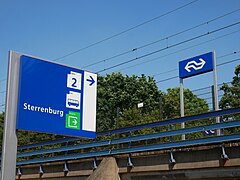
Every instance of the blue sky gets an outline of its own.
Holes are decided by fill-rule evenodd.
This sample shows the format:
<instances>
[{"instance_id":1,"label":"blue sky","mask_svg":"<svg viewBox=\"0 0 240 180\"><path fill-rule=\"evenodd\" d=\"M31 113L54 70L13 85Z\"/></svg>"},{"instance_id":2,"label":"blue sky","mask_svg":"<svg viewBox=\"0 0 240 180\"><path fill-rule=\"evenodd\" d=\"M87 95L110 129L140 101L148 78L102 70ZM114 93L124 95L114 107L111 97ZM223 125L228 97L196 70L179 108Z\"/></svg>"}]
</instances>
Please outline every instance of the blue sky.
<instances>
[{"instance_id":1,"label":"blue sky","mask_svg":"<svg viewBox=\"0 0 240 180\"><path fill-rule=\"evenodd\" d=\"M13 50L49 60L54 60L127 30L129 31L121 34L105 41L58 60L61 63L81 68L93 63L98 62L122 53L136 48L140 49L128 53L122 56L108 60L102 62L93 66L86 67L85 69L94 72L102 71L101 75L114 72L120 72L130 75L134 74L139 75L144 74L155 77L156 81L159 81L173 77L178 76L178 62L182 60L208 52L216 50L217 60L217 64L234 60L239 58L240 50L240 24L235 25L215 32L214 31L235 23L239 22L240 18L240 0L200 0L196 1L190 0L179 0L163 1L154 0L148 1L140 0L123 0L119 1L107 0L100 1L94 0L83 1L75 0L23 0L19 1L7 0L0 0L0 96L0 105L4 104L5 98L8 57L8 51ZM212 72L206 74L190 78L184 80L184 86L193 90L212 85ZM227 82L232 80L234 68L240 61L234 62L217 67L218 79L218 83ZM181 43L173 47L123 65L104 71L104 69L129 60L136 58L163 48L169 47ZM158 83L159 89L164 91L168 88L179 86L179 78L174 78L170 80ZM193 27L200 26L181 34L170 37L172 35ZM130 29L156 17L160 17L131 30ZM161 39L164 39L150 46L139 48L145 45ZM173 10L189 3L194 2L184 7L173 12ZM214 32L199 38L195 38L204 34L208 32ZM190 42L183 43L185 40L193 38ZM236 11L228 15L225 14ZM0 111L4 110L1 106Z\"/></svg>"}]
</instances>

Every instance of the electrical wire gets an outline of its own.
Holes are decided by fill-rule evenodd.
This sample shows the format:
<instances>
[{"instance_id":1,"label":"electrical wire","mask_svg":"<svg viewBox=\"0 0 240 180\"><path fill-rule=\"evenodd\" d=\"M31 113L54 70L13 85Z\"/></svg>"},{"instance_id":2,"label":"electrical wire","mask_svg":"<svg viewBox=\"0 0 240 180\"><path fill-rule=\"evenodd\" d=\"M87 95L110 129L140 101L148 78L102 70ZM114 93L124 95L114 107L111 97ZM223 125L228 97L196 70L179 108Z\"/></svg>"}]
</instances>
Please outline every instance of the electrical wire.
<instances>
[{"instance_id":1,"label":"electrical wire","mask_svg":"<svg viewBox=\"0 0 240 180\"><path fill-rule=\"evenodd\" d=\"M240 10L240 9L236 9L236 10L230 12L223 15L217 17L206 22L198 24L198 25L192 27L176 33L163 38L152 42L138 47L131 50L126 51L121 53L105 59L98 61L82 67L83 68L85 68L93 66L107 61L113 59L127 54L141 49L149 46L160 42L166 40L167 40L174 37L187 32L193 30L202 26L210 23L217 20L232 14L235 13Z\"/></svg>"},{"instance_id":2,"label":"electrical wire","mask_svg":"<svg viewBox=\"0 0 240 180\"><path fill-rule=\"evenodd\" d=\"M120 32L111 36L96 42L72 52L60 57L55 59L54 61L58 61L72 55L89 48L97 45L104 42L109 40L126 33L142 26L149 23L154 21L165 16L177 11L186 7L198 1L199 0L196 0L192 1L176 8L165 13L155 17L151 19L134 26L130 28Z\"/></svg>"},{"instance_id":3,"label":"electrical wire","mask_svg":"<svg viewBox=\"0 0 240 180\"><path fill-rule=\"evenodd\" d=\"M233 31L233 32L222 35L210 40L208 40L198 44L190 46L186 48L181 49L171 53L155 58L149 60L133 65L120 69L117 71L122 71L128 69L141 65L151 62L158 60L161 58L165 57L181 52L195 47L211 42L222 38L236 33L240 32L240 30L236 30L238 31ZM170 72L174 70L178 70L178 68L172 70L166 71L166 73ZM164 73L160 73L152 76L154 76L154 77L162 74L166 74ZM226 54L225 56L227 56Z\"/></svg>"},{"instance_id":4,"label":"electrical wire","mask_svg":"<svg viewBox=\"0 0 240 180\"><path fill-rule=\"evenodd\" d=\"M201 96L211 93L211 91L209 91L204 93L198 94L197 95L197 96Z\"/></svg>"},{"instance_id":5,"label":"electrical wire","mask_svg":"<svg viewBox=\"0 0 240 180\"><path fill-rule=\"evenodd\" d=\"M139 57L134 58L120 63L109 67L105 68L104 69L97 72L98 73L104 72L104 71L112 69L119 66L127 64L146 57L160 52L166 50L183 44L189 42L203 37L220 31L234 26L239 24L240 22L239 20L238 22L234 23L231 24L209 32L205 33L201 35L196 36L192 38L185 40L169 46L163 48L149 53L143 55Z\"/></svg>"},{"instance_id":6,"label":"electrical wire","mask_svg":"<svg viewBox=\"0 0 240 180\"><path fill-rule=\"evenodd\" d=\"M194 92L200 91L206 89L213 87L211 86L206 86L208 87L199 88L191 91ZM223 85L225 83L221 83L217 85L219 86L218 87ZM231 82L227 82L226 84L231 84ZM219 91L219 90L218 89L218 91Z\"/></svg>"},{"instance_id":7,"label":"electrical wire","mask_svg":"<svg viewBox=\"0 0 240 180\"><path fill-rule=\"evenodd\" d=\"M209 97L205 98L201 98L207 100L212 99L212 97ZM220 98L224 96L222 95L217 96ZM212 104L212 102L210 102L207 104Z\"/></svg>"},{"instance_id":8,"label":"electrical wire","mask_svg":"<svg viewBox=\"0 0 240 180\"><path fill-rule=\"evenodd\" d=\"M167 81L174 79L179 77L180 76L175 76L173 77L172 77L162 80L156 82L156 84Z\"/></svg>"},{"instance_id":9,"label":"electrical wire","mask_svg":"<svg viewBox=\"0 0 240 180\"><path fill-rule=\"evenodd\" d=\"M216 65L217 67L220 66L234 62L239 61L240 59L239 57L238 59L236 59L229 61L219 64ZM172 77L158 81L155 83L157 84L161 82L163 82L174 79L179 77L180 76L176 76Z\"/></svg>"},{"instance_id":10,"label":"electrical wire","mask_svg":"<svg viewBox=\"0 0 240 180\"><path fill-rule=\"evenodd\" d=\"M218 64L217 66L221 66L227 64L238 61L240 60L240 58L226 62Z\"/></svg>"},{"instance_id":11,"label":"electrical wire","mask_svg":"<svg viewBox=\"0 0 240 180\"><path fill-rule=\"evenodd\" d=\"M113 56L96 62L85 66L81 68L85 68L102 63L107 61L124 55L132 52L149 46L167 39L169 39L176 36L189 31L197 28L206 24L208 24L212 22L227 16L232 14L238 12L240 9L237 9L217 17L206 22L202 23L199 24L195 26L182 31L176 33L161 39L155 41L141 46L127 51ZM59 60L71 55L77 53L78 49L76 52L73 52L65 55L54 60L55 61L59 59ZM128 30L132 30L134 27L138 27L137 26L131 27L133 28L131 28L122 32L122 33L119 33L108 38L105 39L109 39L114 36L114 37L121 34L124 32L128 32ZM123 70L140 65L142 64L138 64L126 68L120 69ZM91 45L89 45L90 47L97 43L97 44L101 42L100 41L95 43L94 43ZM189 3L184 6L185 8L188 4L189 5L195 1ZM0 80L0 82L5 81L6 81L6 77L5 79ZM158 17L161 18L158 16L152 19L152 20ZM84 48L85 49L89 48L88 47L88 46ZM182 6L178 8L182 8L184 7ZM163 15L165 14L161 15L161 16L165 16ZM170 13L171 11L167 12ZM147 22L149 21L144 22L146 23ZM144 23L140 23L143 24L145 24ZM81 51L81 49L78 50ZM177 10L176 8L175 10ZM174 11L173 9L172 11ZM103 39L102 41L104 41Z\"/></svg>"},{"instance_id":12,"label":"electrical wire","mask_svg":"<svg viewBox=\"0 0 240 180\"><path fill-rule=\"evenodd\" d=\"M160 73L153 75L153 77L154 77L164 74L171 72L177 71L179 69L177 68L170 70ZM232 55L234 55L240 52L240 51L235 51L232 53L228 53L228 54L217 57L217 59L219 59Z\"/></svg>"}]
</instances>

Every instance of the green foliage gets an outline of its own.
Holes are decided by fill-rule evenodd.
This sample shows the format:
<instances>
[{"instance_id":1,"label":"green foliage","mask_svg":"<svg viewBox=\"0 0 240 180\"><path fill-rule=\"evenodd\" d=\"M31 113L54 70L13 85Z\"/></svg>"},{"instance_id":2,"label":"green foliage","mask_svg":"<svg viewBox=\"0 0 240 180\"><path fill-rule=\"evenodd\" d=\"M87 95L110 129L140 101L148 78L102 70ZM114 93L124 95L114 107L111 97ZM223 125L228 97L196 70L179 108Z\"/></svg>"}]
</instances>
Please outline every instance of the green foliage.
<instances>
[{"instance_id":1,"label":"green foliage","mask_svg":"<svg viewBox=\"0 0 240 180\"><path fill-rule=\"evenodd\" d=\"M228 84L224 83L222 87L221 88L224 92L224 94L222 98L221 99L220 104L220 108L225 109L227 108L240 107L240 65L237 65L235 69L235 76L234 76L230 87Z\"/></svg>"},{"instance_id":2,"label":"green foliage","mask_svg":"<svg viewBox=\"0 0 240 180\"><path fill-rule=\"evenodd\" d=\"M139 109L135 107L131 109L125 109L123 112L123 113L119 119L119 123L120 127L128 127L136 125L149 123L157 121L159 121L159 115L157 110L153 110L148 112L144 112L144 109L142 108ZM142 134L146 134L156 132L156 128L151 128L149 129L145 129L137 131L134 132L134 135Z\"/></svg>"},{"instance_id":3,"label":"green foliage","mask_svg":"<svg viewBox=\"0 0 240 180\"><path fill-rule=\"evenodd\" d=\"M97 131L111 130L110 129L126 127L158 121L160 120L160 113L162 113L162 120L167 119L172 119L180 116L180 103L179 88L168 89L166 93L160 92L153 78L142 75L141 77L134 76L124 76L120 73L114 73L105 77L100 76L98 84L98 95L97 118ZM203 99L199 98L186 88L184 91L185 115L200 114L209 110L207 102ZM145 129L134 132L134 135L151 133L169 130L169 127L159 127L155 128ZM190 127L200 125L212 123L212 120L202 120L200 121L186 123L186 127ZM189 138L194 138L200 136L202 133L189 135ZM144 102L144 107L140 108L137 108L137 103ZM180 124L171 126L174 129L180 129ZM162 107L160 110L160 102L161 101Z\"/></svg>"},{"instance_id":4,"label":"green foliage","mask_svg":"<svg viewBox=\"0 0 240 180\"><path fill-rule=\"evenodd\" d=\"M49 134L45 133L41 133L28 131L18 131L17 135L18 137L18 145L25 145L31 143L41 142L44 141L48 141L56 139L57 137L60 138L64 136Z\"/></svg>"},{"instance_id":5,"label":"green foliage","mask_svg":"<svg viewBox=\"0 0 240 180\"><path fill-rule=\"evenodd\" d=\"M56 139L61 137L62 138L64 136L48 134L44 133L31 132L25 131L19 131L17 132L18 140L18 145L25 145L30 143L34 143L44 141ZM5 113L1 113L0 116L0 149L2 146L3 135L4 127L4 117Z\"/></svg>"},{"instance_id":6,"label":"green foliage","mask_svg":"<svg viewBox=\"0 0 240 180\"><path fill-rule=\"evenodd\" d=\"M180 88L169 88L171 89L167 89L167 93L164 93L163 98L164 102L162 103L164 104L163 109L164 109L163 113L165 118L167 119L171 119L180 117ZM188 116L203 113L208 111L209 109L208 105L206 101L206 100L199 98L195 95L188 89L184 89L184 112L185 116ZM191 127L198 126L206 124L210 124L214 121L212 119L208 119L206 120L202 120L185 123L185 127ZM186 137L188 139L193 139L197 137L201 136L201 133L196 133L192 134L187 134ZM171 127L174 129L180 129L180 124L176 124ZM180 136L172 138L174 141L179 140L180 140Z\"/></svg>"},{"instance_id":7,"label":"green foliage","mask_svg":"<svg viewBox=\"0 0 240 180\"><path fill-rule=\"evenodd\" d=\"M163 98L164 102L164 117L168 119L173 118L180 117L180 88L169 88L171 89L167 89L167 93L164 93ZM203 112L207 112L209 109L207 102L203 99L199 98L195 95L188 89L185 89L184 92L184 102L185 116L186 116L203 113Z\"/></svg>"},{"instance_id":8,"label":"green foliage","mask_svg":"<svg viewBox=\"0 0 240 180\"><path fill-rule=\"evenodd\" d=\"M4 121L4 117L5 113L1 113L0 116L0 147L2 147L3 133Z\"/></svg>"},{"instance_id":9,"label":"green foliage","mask_svg":"<svg viewBox=\"0 0 240 180\"><path fill-rule=\"evenodd\" d=\"M224 94L220 101L220 107L221 109L232 108L240 107L240 65L237 65L235 68L235 76L234 76L230 86L227 84L225 82L221 88L224 92ZM240 115L236 115L232 116L225 116L223 120L225 121L240 120ZM228 129L224 131L227 134L232 134L240 131L240 130L239 126L238 128L234 128Z\"/></svg>"},{"instance_id":10,"label":"green foliage","mask_svg":"<svg viewBox=\"0 0 240 180\"><path fill-rule=\"evenodd\" d=\"M161 95L156 84L154 79L150 77L143 75L140 77L134 75L130 76L124 76L120 73L114 73L105 77L99 76L98 79L98 84L97 107L97 132L112 129L119 127L119 118L123 118L125 116L129 116L128 114L135 108L136 111L138 111L136 108L137 104L143 102L145 106L140 110L144 114L153 111L157 103L158 105L158 100ZM132 125L128 123L124 123L120 126Z\"/></svg>"}]
</instances>

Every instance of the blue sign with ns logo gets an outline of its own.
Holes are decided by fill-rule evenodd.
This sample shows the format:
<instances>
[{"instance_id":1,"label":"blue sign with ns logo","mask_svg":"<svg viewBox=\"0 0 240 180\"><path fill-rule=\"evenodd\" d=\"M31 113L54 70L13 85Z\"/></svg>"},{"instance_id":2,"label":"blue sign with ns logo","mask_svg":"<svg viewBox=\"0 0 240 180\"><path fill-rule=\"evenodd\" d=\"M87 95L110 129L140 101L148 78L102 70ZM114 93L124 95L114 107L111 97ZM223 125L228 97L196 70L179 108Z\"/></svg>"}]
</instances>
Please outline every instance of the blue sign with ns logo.
<instances>
[{"instance_id":1,"label":"blue sign with ns logo","mask_svg":"<svg viewBox=\"0 0 240 180\"><path fill-rule=\"evenodd\" d=\"M213 52L209 52L209 53L204 54L190 58L186 60L180 61L179 64L179 77L183 79L186 78L197 75L205 73L213 70Z\"/></svg>"}]
</instances>

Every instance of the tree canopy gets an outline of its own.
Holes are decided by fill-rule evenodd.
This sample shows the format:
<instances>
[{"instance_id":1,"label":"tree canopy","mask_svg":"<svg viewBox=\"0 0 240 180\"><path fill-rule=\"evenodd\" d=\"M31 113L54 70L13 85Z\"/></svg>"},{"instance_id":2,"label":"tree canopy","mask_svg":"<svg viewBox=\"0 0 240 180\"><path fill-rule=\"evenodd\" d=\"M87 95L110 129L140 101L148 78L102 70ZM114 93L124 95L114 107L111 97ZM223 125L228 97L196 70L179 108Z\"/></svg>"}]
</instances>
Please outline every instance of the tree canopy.
<instances>
[{"instance_id":1,"label":"tree canopy","mask_svg":"<svg viewBox=\"0 0 240 180\"><path fill-rule=\"evenodd\" d=\"M121 127L132 126L136 125L155 121L159 121L161 115L161 119L168 119L173 118L180 117L180 101L179 88L174 88L168 89L166 93L159 90L154 79L151 77L147 77L143 75L139 77L134 75L130 76L124 76L120 73L112 73L114 74L104 76L106 77L99 76L98 85L98 92L97 115L97 130L100 131L108 130ZM195 95L189 90L185 88L184 92L185 112L186 115L190 115L197 114L208 111L208 106L207 102L203 99L199 98ZM137 108L137 103L142 103L144 104L142 108Z\"/></svg>"},{"instance_id":2,"label":"tree canopy","mask_svg":"<svg viewBox=\"0 0 240 180\"><path fill-rule=\"evenodd\" d=\"M240 107L240 65L237 65L235 68L235 72L234 70L235 75L233 78L230 86L226 83L225 82L221 88L222 89L224 93L222 98L221 99L219 104L221 109L232 108ZM235 115L233 116L226 116L222 119L225 121L239 120L240 116L240 115ZM235 127L237 128L231 128L224 131L227 134L232 134L240 131L240 127Z\"/></svg>"},{"instance_id":3,"label":"tree canopy","mask_svg":"<svg viewBox=\"0 0 240 180\"><path fill-rule=\"evenodd\" d=\"M104 76L106 77L100 76L98 78L97 111L97 130L100 131L112 129L119 127L117 119L119 116L123 116L124 112L128 111L130 109L136 108L138 103L144 103L144 106L142 110L144 114L151 111L155 108L159 98L162 94L158 89L154 79L150 77L143 75L139 77L134 75L130 76L124 76L120 73L112 73L114 74Z\"/></svg>"},{"instance_id":4,"label":"tree canopy","mask_svg":"<svg viewBox=\"0 0 240 180\"><path fill-rule=\"evenodd\" d=\"M234 76L230 86L226 83L225 82L221 88L224 92L224 94L220 101L220 108L223 109L229 108L240 107L240 65L237 65L235 68L235 76Z\"/></svg>"},{"instance_id":5,"label":"tree canopy","mask_svg":"<svg viewBox=\"0 0 240 180\"><path fill-rule=\"evenodd\" d=\"M164 101L163 103L164 105L164 117L167 119L173 118L180 117L180 88L171 88L166 90L168 91L166 93L165 92L163 97ZM207 112L209 109L208 105L205 99L199 98L195 95L188 89L184 89L184 108L185 116L203 113L203 112Z\"/></svg>"},{"instance_id":6,"label":"tree canopy","mask_svg":"<svg viewBox=\"0 0 240 180\"><path fill-rule=\"evenodd\" d=\"M4 113L1 113L0 116L0 147L2 147L3 134L4 120Z\"/></svg>"}]
</instances>

